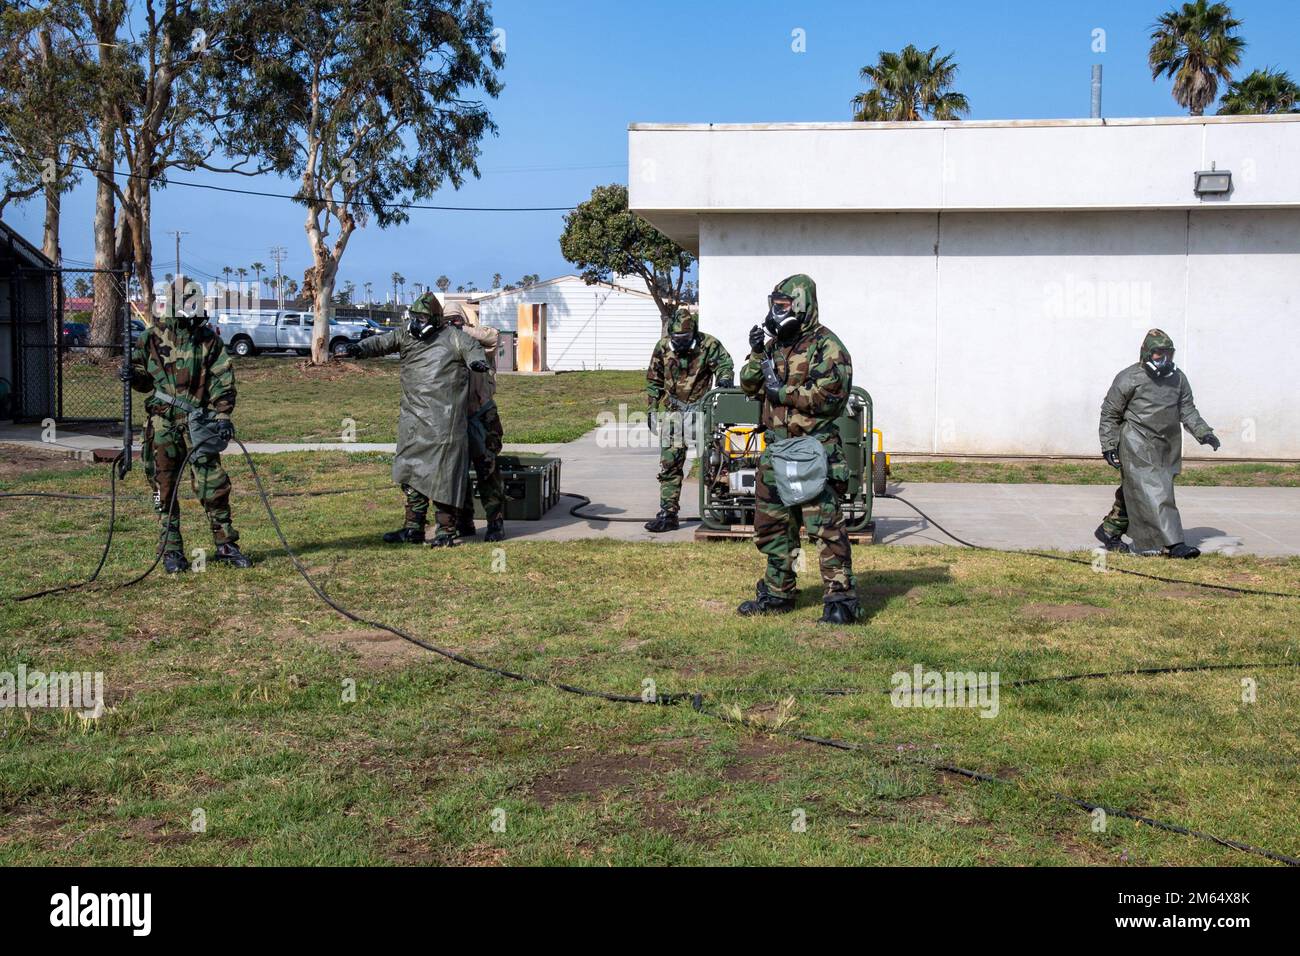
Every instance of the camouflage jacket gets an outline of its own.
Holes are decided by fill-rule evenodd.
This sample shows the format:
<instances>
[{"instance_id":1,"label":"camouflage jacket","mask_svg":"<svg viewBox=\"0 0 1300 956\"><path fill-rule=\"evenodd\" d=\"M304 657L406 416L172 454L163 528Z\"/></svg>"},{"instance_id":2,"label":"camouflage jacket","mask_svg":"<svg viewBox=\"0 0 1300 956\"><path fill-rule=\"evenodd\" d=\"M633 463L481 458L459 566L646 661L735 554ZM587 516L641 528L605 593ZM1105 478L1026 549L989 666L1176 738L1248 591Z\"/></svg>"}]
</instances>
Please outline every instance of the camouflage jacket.
<instances>
[{"instance_id":1,"label":"camouflage jacket","mask_svg":"<svg viewBox=\"0 0 1300 956\"><path fill-rule=\"evenodd\" d=\"M156 390L212 411L217 418L229 419L235 406L236 392L233 365L221 339L206 322L195 330L159 319L137 339L131 354L132 386L136 391L152 393ZM146 412L178 421L185 416L185 411L149 397L146 401Z\"/></svg>"},{"instance_id":2,"label":"camouflage jacket","mask_svg":"<svg viewBox=\"0 0 1300 956\"><path fill-rule=\"evenodd\" d=\"M646 373L648 408L655 409L666 396L687 403L697 402L709 391L715 378L730 377L734 372L733 360L720 341L711 335L700 333L697 347L689 353L680 354L673 352L669 337L660 338L655 347Z\"/></svg>"},{"instance_id":3,"label":"camouflage jacket","mask_svg":"<svg viewBox=\"0 0 1300 956\"><path fill-rule=\"evenodd\" d=\"M766 353L752 352L740 373L739 382L746 395L762 397L764 390L764 377L761 365L764 358L772 357L775 374L784 384L779 391L780 405L765 401L761 422L768 430L768 442L807 434L814 435L826 441L838 435L835 423L845 409L852 385L851 357L839 338L827 328L815 321L791 347L783 347L772 341Z\"/></svg>"}]
</instances>

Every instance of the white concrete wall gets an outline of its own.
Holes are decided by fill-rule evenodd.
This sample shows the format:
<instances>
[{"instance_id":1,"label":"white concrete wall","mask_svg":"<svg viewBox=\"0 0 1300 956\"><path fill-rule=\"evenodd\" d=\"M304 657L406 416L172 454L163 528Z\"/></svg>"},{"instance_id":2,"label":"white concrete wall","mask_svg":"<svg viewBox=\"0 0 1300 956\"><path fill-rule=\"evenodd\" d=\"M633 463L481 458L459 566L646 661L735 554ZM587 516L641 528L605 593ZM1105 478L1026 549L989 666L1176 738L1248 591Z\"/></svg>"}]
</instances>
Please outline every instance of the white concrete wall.
<instances>
[{"instance_id":1,"label":"white concrete wall","mask_svg":"<svg viewBox=\"0 0 1300 956\"><path fill-rule=\"evenodd\" d=\"M818 284L822 320L838 333L854 357L855 381L871 391L890 451L950 454L1096 455L1099 404L1114 374L1135 360L1145 330L1159 325L1173 336L1202 413L1225 442L1219 457L1300 458L1300 403L1295 383L1300 364L1300 209L1239 210L1220 207L1188 211L707 214L698 215L702 328L719 336L735 356L745 354L747 331L764 313L766 292L783 276L806 271ZM1189 455L1211 454L1188 440Z\"/></svg>"},{"instance_id":2,"label":"white concrete wall","mask_svg":"<svg viewBox=\"0 0 1300 956\"><path fill-rule=\"evenodd\" d=\"M719 126L634 124L629 131L629 188L632 208L671 233L673 212L722 211L882 211L1191 208L1223 202L1194 195L1194 172L1216 166L1235 173L1231 206L1292 206L1300 202L1300 114L1293 115L1122 120L1014 121L931 123L840 123Z\"/></svg>"},{"instance_id":3,"label":"white concrete wall","mask_svg":"<svg viewBox=\"0 0 1300 956\"><path fill-rule=\"evenodd\" d=\"M480 322L501 330L515 331L517 323L517 308L520 303L547 305L547 365L553 371L604 369L644 369L661 332L660 314L652 298L602 285L587 286L578 277L491 297L480 301Z\"/></svg>"}]
</instances>

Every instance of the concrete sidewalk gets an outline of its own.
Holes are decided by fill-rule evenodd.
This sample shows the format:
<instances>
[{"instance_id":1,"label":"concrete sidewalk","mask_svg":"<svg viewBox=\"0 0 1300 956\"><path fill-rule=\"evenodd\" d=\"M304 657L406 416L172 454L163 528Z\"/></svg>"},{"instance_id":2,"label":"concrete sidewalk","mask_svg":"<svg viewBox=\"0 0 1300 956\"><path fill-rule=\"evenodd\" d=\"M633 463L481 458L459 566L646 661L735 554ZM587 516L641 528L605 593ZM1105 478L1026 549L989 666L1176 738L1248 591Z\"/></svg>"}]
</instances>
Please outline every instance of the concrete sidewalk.
<instances>
[{"instance_id":1,"label":"concrete sidewalk","mask_svg":"<svg viewBox=\"0 0 1300 956\"><path fill-rule=\"evenodd\" d=\"M694 523L662 536L647 533L641 525L658 511L658 445L643 426L613 425L599 428L571 443L547 445L506 445L506 451L543 454L562 458L562 490L587 496L593 504L583 510L612 520L577 518L567 512L579 502L567 496L540 521L507 523L507 535L515 540L561 540L596 537L635 541L693 541ZM910 500L955 533L972 542L997 548L1079 550L1095 547L1093 531L1113 503L1112 486L1083 485L919 483L891 486L890 490ZM1300 555L1300 488L1181 487L1176 492L1189 542L1205 551L1267 555ZM899 501L879 498L875 504L879 542L896 545L952 544L950 539ZM60 431L56 443L41 442L39 425L0 428L0 441L90 458L91 449L113 447L113 438ZM260 454L300 451L393 452L393 444L284 443L250 443L249 451ZM698 514L698 485L688 479L682 491L682 516ZM393 507L397 510L400 496L395 493Z\"/></svg>"}]
</instances>

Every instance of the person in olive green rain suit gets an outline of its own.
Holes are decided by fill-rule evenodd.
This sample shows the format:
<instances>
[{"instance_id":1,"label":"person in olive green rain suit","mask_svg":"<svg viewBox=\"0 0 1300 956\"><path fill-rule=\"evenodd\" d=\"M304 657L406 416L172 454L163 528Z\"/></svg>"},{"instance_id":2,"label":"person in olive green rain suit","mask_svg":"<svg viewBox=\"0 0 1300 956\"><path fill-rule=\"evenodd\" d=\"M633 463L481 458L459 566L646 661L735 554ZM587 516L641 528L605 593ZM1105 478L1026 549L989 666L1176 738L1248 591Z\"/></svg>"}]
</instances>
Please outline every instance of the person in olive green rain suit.
<instances>
[{"instance_id":1,"label":"person in olive green rain suit","mask_svg":"<svg viewBox=\"0 0 1300 956\"><path fill-rule=\"evenodd\" d=\"M667 332L655 345L647 372L648 421L651 432L658 435L660 446L660 511L644 527L653 534L676 530L679 526L678 514L690 433L696 426L699 401L714 387L733 387L734 364L731 356L716 338L699 331L699 319L686 308L678 308L669 322ZM659 411L661 403L667 407L668 415L662 416Z\"/></svg>"},{"instance_id":2,"label":"person in olive green rain suit","mask_svg":"<svg viewBox=\"0 0 1300 956\"><path fill-rule=\"evenodd\" d=\"M446 323L440 302L433 293L424 293L407 309L407 322L398 328L347 346L346 354L352 358L372 358L397 353L400 357L402 389L399 414L397 450L393 466L393 480L401 486L406 498L404 527L384 535L385 543L423 544L430 503L434 506L437 528L431 547L448 547L458 544L460 511L468 488L469 451L466 412L470 371L482 372L490 368L481 345L468 335Z\"/></svg>"},{"instance_id":3,"label":"person in olive green rain suit","mask_svg":"<svg viewBox=\"0 0 1300 956\"><path fill-rule=\"evenodd\" d=\"M1138 362L1118 373L1102 404L1099 434L1104 459L1121 472L1121 485L1116 491L1114 505L1094 534L1107 550L1187 559L1199 557L1200 550L1185 543L1181 519L1174 497L1174 478L1181 472L1183 427L1201 444L1219 450L1220 441L1196 409L1190 385L1184 372L1173 363L1175 349L1171 338L1159 329L1151 329L1144 338ZM1121 539L1126 532L1133 542L1131 547Z\"/></svg>"}]
</instances>

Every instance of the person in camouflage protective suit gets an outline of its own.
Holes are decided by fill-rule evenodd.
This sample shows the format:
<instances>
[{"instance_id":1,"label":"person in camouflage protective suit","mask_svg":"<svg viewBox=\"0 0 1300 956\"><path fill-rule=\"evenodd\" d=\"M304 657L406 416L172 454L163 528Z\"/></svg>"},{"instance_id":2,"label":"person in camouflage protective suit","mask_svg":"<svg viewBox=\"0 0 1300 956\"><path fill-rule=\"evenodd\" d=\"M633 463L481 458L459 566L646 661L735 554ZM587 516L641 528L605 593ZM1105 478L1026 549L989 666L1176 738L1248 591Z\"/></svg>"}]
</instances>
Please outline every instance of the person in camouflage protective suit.
<instances>
[{"instance_id":1,"label":"person in camouflage protective suit","mask_svg":"<svg viewBox=\"0 0 1300 956\"><path fill-rule=\"evenodd\" d=\"M236 400L234 367L219 335L207 324L205 313L180 308L169 295L162 313L134 343L129 360L123 364L122 377L134 390L150 394L145 401L146 422L142 442L142 459L164 527L160 545L165 572L173 574L189 570L181 533L177 481L190 450L189 417L196 410L206 411L215 419L217 434L226 442L234 434L231 419ZM218 454L201 452L189 457L193 490L206 512L216 548L213 561L242 569L252 565L236 544L239 536L232 524L230 506L231 482Z\"/></svg>"},{"instance_id":2,"label":"person in camouflage protective suit","mask_svg":"<svg viewBox=\"0 0 1300 956\"><path fill-rule=\"evenodd\" d=\"M447 323L441 304L433 293L424 293L407 310L406 323L396 329L347 345L346 354L352 358L374 358L397 353L400 357L401 392L397 447L392 474L404 493L406 501L404 527L382 535L385 543L424 544L428 511L433 503L437 528L431 547L449 547L458 544L462 505L468 490L469 453L466 408L470 374L490 369L482 347L473 338Z\"/></svg>"},{"instance_id":3,"label":"person in camouflage protective suit","mask_svg":"<svg viewBox=\"0 0 1300 956\"><path fill-rule=\"evenodd\" d=\"M800 274L782 280L769 297L769 310L763 326L755 326L749 336L751 352L740 373L740 385L749 396L762 396L765 445L756 476L755 544L768 560L764 577L757 583L755 599L741 604L737 613L748 615L791 612L794 608L796 581L794 568L802 520L816 546L824 588L823 623L846 624L862 619L852 567L851 549L839 500L847 488L849 474L836 421L845 410L852 385L851 356L837 336L820 323L815 284L809 276ZM778 495L771 457L772 443L801 435L818 438L827 453L827 481L818 497L798 507L785 506Z\"/></svg>"},{"instance_id":4,"label":"person in camouflage protective suit","mask_svg":"<svg viewBox=\"0 0 1300 956\"><path fill-rule=\"evenodd\" d=\"M1183 427L1200 443L1219 450L1220 441L1197 411L1188 379L1173 361L1175 350L1171 337L1158 328L1147 332L1140 350L1139 361L1118 373L1102 404L1099 429L1103 458L1121 472L1121 485L1117 490L1112 508L1094 534L1107 550L1190 559L1200 556L1200 550L1185 543L1180 515L1174 499L1174 479L1181 471ZM1132 548L1121 539L1126 532L1133 540Z\"/></svg>"},{"instance_id":5,"label":"person in camouflage protective suit","mask_svg":"<svg viewBox=\"0 0 1300 956\"><path fill-rule=\"evenodd\" d=\"M647 371L648 420L651 432L658 434L660 445L660 512L643 527L655 534L675 530L679 527L678 510L688 448L687 437L697 419L697 404L712 387L733 387L734 364L731 356L716 337L699 332L699 318L684 308L678 308L669 322L666 336L656 342ZM662 401L669 414L662 418L658 411Z\"/></svg>"}]
</instances>

